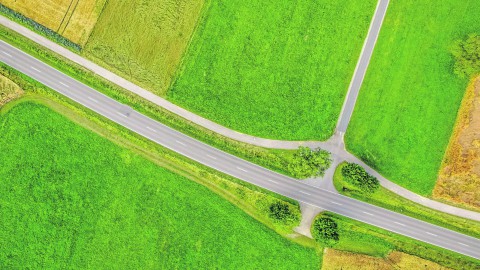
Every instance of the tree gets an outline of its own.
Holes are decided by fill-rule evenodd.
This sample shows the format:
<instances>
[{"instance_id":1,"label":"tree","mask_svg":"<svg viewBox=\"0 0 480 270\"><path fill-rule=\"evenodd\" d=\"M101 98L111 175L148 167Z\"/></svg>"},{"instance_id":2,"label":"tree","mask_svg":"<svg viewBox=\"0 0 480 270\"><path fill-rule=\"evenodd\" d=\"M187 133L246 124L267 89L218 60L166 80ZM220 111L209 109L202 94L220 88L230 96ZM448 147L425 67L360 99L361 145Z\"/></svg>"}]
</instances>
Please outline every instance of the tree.
<instances>
[{"instance_id":1,"label":"tree","mask_svg":"<svg viewBox=\"0 0 480 270\"><path fill-rule=\"evenodd\" d=\"M270 205L269 209L270 211L269 216L274 219L279 221L286 222L295 221L296 219L290 208L290 205L284 202L278 201Z\"/></svg>"},{"instance_id":2,"label":"tree","mask_svg":"<svg viewBox=\"0 0 480 270\"><path fill-rule=\"evenodd\" d=\"M477 34L471 34L464 40L457 41L455 45L453 46L452 53L455 59L454 69L454 73L458 75L463 78L467 78L474 75L478 74L480 71L480 36Z\"/></svg>"},{"instance_id":3,"label":"tree","mask_svg":"<svg viewBox=\"0 0 480 270\"><path fill-rule=\"evenodd\" d=\"M294 177L302 179L315 176L323 176L326 170L330 167L331 163L330 153L326 151L319 148L313 150L307 147L300 147L294 155L292 162L288 166L288 170Z\"/></svg>"},{"instance_id":4,"label":"tree","mask_svg":"<svg viewBox=\"0 0 480 270\"><path fill-rule=\"evenodd\" d=\"M324 244L328 246L332 246L336 244L339 240L338 226L336 222L332 218L323 216L316 219L313 225L312 235L316 241Z\"/></svg>"},{"instance_id":5,"label":"tree","mask_svg":"<svg viewBox=\"0 0 480 270\"><path fill-rule=\"evenodd\" d=\"M378 179L370 175L366 172L364 168L357 164L353 163L348 163L341 168L342 175L345 181L350 184L357 188L362 192L371 193L375 192L380 186Z\"/></svg>"}]
</instances>

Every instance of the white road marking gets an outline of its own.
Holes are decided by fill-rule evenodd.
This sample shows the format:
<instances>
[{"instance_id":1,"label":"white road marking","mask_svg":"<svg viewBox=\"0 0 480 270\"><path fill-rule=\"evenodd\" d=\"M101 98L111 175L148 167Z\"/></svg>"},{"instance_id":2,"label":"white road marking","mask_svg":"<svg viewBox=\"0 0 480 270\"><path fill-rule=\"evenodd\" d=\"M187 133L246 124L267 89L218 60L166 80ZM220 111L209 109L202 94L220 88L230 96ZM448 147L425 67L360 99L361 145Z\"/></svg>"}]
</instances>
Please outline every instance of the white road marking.
<instances>
[{"instance_id":1,"label":"white road marking","mask_svg":"<svg viewBox=\"0 0 480 270\"><path fill-rule=\"evenodd\" d=\"M401 226L407 226L405 224L397 222L393 222Z\"/></svg>"},{"instance_id":2,"label":"white road marking","mask_svg":"<svg viewBox=\"0 0 480 270\"><path fill-rule=\"evenodd\" d=\"M212 159L216 160L217 158L208 154L205 156L207 156Z\"/></svg>"},{"instance_id":3,"label":"white road marking","mask_svg":"<svg viewBox=\"0 0 480 270\"><path fill-rule=\"evenodd\" d=\"M273 183L277 184L279 183L275 181L270 179L267 179L268 181Z\"/></svg>"},{"instance_id":4,"label":"white road marking","mask_svg":"<svg viewBox=\"0 0 480 270\"><path fill-rule=\"evenodd\" d=\"M305 192L301 190L299 190L299 192L307 195L312 195L309 193Z\"/></svg>"},{"instance_id":5,"label":"white road marking","mask_svg":"<svg viewBox=\"0 0 480 270\"><path fill-rule=\"evenodd\" d=\"M469 245L459 242L458 243L458 244L468 247L469 247Z\"/></svg>"},{"instance_id":6,"label":"white road marking","mask_svg":"<svg viewBox=\"0 0 480 270\"><path fill-rule=\"evenodd\" d=\"M117 115L118 114L126 118L127 116L126 115L122 113L117 111Z\"/></svg>"},{"instance_id":7,"label":"white road marking","mask_svg":"<svg viewBox=\"0 0 480 270\"><path fill-rule=\"evenodd\" d=\"M368 212L362 211L363 213L368 215L373 216L373 214Z\"/></svg>"},{"instance_id":8,"label":"white road marking","mask_svg":"<svg viewBox=\"0 0 480 270\"><path fill-rule=\"evenodd\" d=\"M156 130L148 126L146 128L154 132L158 132Z\"/></svg>"},{"instance_id":9,"label":"white road marking","mask_svg":"<svg viewBox=\"0 0 480 270\"><path fill-rule=\"evenodd\" d=\"M248 172L248 171L242 168L238 167L236 167L237 169L243 171L244 172Z\"/></svg>"},{"instance_id":10,"label":"white road marking","mask_svg":"<svg viewBox=\"0 0 480 270\"><path fill-rule=\"evenodd\" d=\"M429 232L425 232L428 234L434 236L439 236L437 235Z\"/></svg>"},{"instance_id":11,"label":"white road marking","mask_svg":"<svg viewBox=\"0 0 480 270\"><path fill-rule=\"evenodd\" d=\"M186 145L186 144L177 140L176 141L176 142L184 146Z\"/></svg>"},{"instance_id":12,"label":"white road marking","mask_svg":"<svg viewBox=\"0 0 480 270\"><path fill-rule=\"evenodd\" d=\"M340 205L340 206L344 204L342 204L337 202L331 201L332 204Z\"/></svg>"},{"instance_id":13,"label":"white road marking","mask_svg":"<svg viewBox=\"0 0 480 270\"><path fill-rule=\"evenodd\" d=\"M69 88L69 85L66 84L62 82L59 82L59 83L68 88Z\"/></svg>"},{"instance_id":14,"label":"white road marking","mask_svg":"<svg viewBox=\"0 0 480 270\"><path fill-rule=\"evenodd\" d=\"M87 98L96 103L97 103L99 102L95 99L91 97L87 96ZM123 114L122 113L122 115L123 115ZM124 114L124 116L125 116L125 115Z\"/></svg>"},{"instance_id":15,"label":"white road marking","mask_svg":"<svg viewBox=\"0 0 480 270\"><path fill-rule=\"evenodd\" d=\"M36 71L40 73L42 72L38 69L32 66L31 68Z\"/></svg>"},{"instance_id":16,"label":"white road marking","mask_svg":"<svg viewBox=\"0 0 480 270\"><path fill-rule=\"evenodd\" d=\"M2 53L10 57L12 57L12 55L6 52L2 51Z\"/></svg>"}]
</instances>

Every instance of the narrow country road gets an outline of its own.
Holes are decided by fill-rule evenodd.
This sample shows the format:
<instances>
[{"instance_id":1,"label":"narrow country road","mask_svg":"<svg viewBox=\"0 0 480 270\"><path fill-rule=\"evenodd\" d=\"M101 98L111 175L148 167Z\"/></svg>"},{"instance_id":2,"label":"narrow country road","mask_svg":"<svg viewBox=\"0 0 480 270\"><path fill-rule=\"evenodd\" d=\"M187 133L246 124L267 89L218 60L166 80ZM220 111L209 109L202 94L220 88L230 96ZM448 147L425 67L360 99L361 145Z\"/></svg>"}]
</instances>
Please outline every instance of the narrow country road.
<instances>
[{"instance_id":1,"label":"narrow country road","mask_svg":"<svg viewBox=\"0 0 480 270\"><path fill-rule=\"evenodd\" d=\"M161 145L207 166L237 178L299 201L361 221L394 232L475 258L480 260L480 239L471 237L362 202L318 188L306 185L299 181L271 171L217 149L185 135L143 115L83 84L4 42L0 40L0 61L14 68L84 106L137 133Z\"/></svg>"}]
</instances>

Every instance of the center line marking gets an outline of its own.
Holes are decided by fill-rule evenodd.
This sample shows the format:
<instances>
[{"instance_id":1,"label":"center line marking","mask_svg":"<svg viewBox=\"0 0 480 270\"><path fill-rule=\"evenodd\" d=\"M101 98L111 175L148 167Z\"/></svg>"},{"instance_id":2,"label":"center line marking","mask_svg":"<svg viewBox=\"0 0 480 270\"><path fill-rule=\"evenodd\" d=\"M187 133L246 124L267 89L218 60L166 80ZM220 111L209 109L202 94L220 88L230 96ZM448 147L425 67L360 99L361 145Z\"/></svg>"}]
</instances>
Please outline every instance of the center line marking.
<instances>
[{"instance_id":1,"label":"center line marking","mask_svg":"<svg viewBox=\"0 0 480 270\"><path fill-rule=\"evenodd\" d=\"M299 190L299 192L307 195L312 195L309 193L305 192L301 190Z\"/></svg>"},{"instance_id":2,"label":"center line marking","mask_svg":"<svg viewBox=\"0 0 480 270\"><path fill-rule=\"evenodd\" d=\"M2 51L2 53L10 57L12 57L12 55L6 52Z\"/></svg>"},{"instance_id":3,"label":"center line marking","mask_svg":"<svg viewBox=\"0 0 480 270\"><path fill-rule=\"evenodd\" d=\"M146 128L154 132L158 132L156 130L148 126Z\"/></svg>"},{"instance_id":4,"label":"center line marking","mask_svg":"<svg viewBox=\"0 0 480 270\"><path fill-rule=\"evenodd\" d=\"M439 236L437 235L429 232L425 232L428 234L434 236Z\"/></svg>"},{"instance_id":5,"label":"center line marking","mask_svg":"<svg viewBox=\"0 0 480 270\"><path fill-rule=\"evenodd\" d=\"M456 242L459 244L464 246L469 247L469 245L459 242Z\"/></svg>"},{"instance_id":6,"label":"center line marking","mask_svg":"<svg viewBox=\"0 0 480 270\"><path fill-rule=\"evenodd\" d=\"M373 214L368 212L362 211L364 213L368 215L374 216L373 215Z\"/></svg>"},{"instance_id":7,"label":"center line marking","mask_svg":"<svg viewBox=\"0 0 480 270\"><path fill-rule=\"evenodd\" d=\"M38 72L42 72L40 70L32 66L31 68L36 71Z\"/></svg>"},{"instance_id":8,"label":"center line marking","mask_svg":"<svg viewBox=\"0 0 480 270\"><path fill-rule=\"evenodd\" d=\"M91 97L87 96L88 99L96 103L97 103L99 102L95 99ZM123 114L122 113L122 115L123 115ZM125 116L125 115L124 114L124 116Z\"/></svg>"},{"instance_id":9,"label":"center line marking","mask_svg":"<svg viewBox=\"0 0 480 270\"><path fill-rule=\"evenodd\" d=\"M248 171L242 168L238 167L237 168L237 169L243 171L243 172L247 172Z\"/></svg>"},{"instance_id":10,"label":"center line marking","mask_svg":"<svg viewBox=\"0 0 480 270\"><path fill-rule=\"evenodd\" d=\"M186 144L180 141L176 140L176 142L184 146L186 145Z\"/></svg>"},{"instance_id":11,"label":"center line marking","mask_svg":"<svg viewBox=\"0 0 480 270\"><path fill-rule=\"evenodd\" d=\"M337 202L331 201L332 204L341 205L343 204Z\"/></svg>"},{"instance_id":12,"label":"center line marking","mask_svg":"<svg viewBox=\"0 0 480 270\"><path fill-rule=\"evenodd\" d=\"M127 116L126 115L122 113L117 111L117 115L118 114L126 118Z\"/></svg>"},{"instance_id":13,"label":"center line marking","mask_svg":"<svg viewBox=\"0 0 480 270\"><path fill-rule=\"evenodd\" d=\"M205 156L207 156L212 159L216 160L217 158L208 154Z\"/></svg>"},{"instance_id":14,"label":"center line marking","mask_svg":"<svg viewBox=\"0 0 480 270\"><path fill-rule=\"evenodd\" d=\"M277 184L279 183L275 181L270 179L267 179L268 181L273 183Z\"/></svg>"},{"instance_id":15,"label":"center line marking","mask_svg":"<svg viewBox=\"0 0 480 270\"><path fill-rule=\"evenodd\" d=\"M62 82L59 82L59 83L68 88L69 88L69 85L66 84Z\"/></svg>"},{"instance_id":16,"label":"center line marking","mask_svg":"<svg viewBox=\"0 0 480 270\"><path fill-rule=\"evenodd\" d=\"M401 226L405 226L405 224L397 222L393 222Z\"/></svg>"}]
</instances>

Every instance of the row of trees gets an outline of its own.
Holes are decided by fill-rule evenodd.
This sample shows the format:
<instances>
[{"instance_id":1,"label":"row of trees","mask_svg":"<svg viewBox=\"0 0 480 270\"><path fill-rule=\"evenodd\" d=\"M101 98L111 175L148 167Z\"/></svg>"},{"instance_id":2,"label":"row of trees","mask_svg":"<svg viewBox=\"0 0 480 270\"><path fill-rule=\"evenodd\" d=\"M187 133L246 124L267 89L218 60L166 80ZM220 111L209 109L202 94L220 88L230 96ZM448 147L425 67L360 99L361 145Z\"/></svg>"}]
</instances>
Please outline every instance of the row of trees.
<instances>
[{"instance_id":1,"label":"row of trees","mask_svg":"<svg viewBox=\"0 0 480 270\"><path fill-rule=\"evenodd\" d=\"M364 168L357 164L353 163L347 163L344 167L343 165L341 172L345 182L349 184L359 191L366 193L373 193L378 189L380 185L378 179L372 176L366 172Z\"/></svg>"},{"instance_id":2,"label":"row of trees","mask_svg":"<svg viewBox=\"0 0 480 270\"><path fill-rule=\"evenodd\" d=\"M326 151L319 148L313 150L307 147L300 147L294 155L293 160L289 163L288 168L291 175L297 178L302 179L319 176L323 176L325 172L330 166L332 161L330 157L330 153Z\"/></svg>"}]
</instances>

